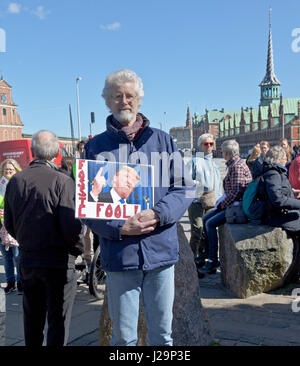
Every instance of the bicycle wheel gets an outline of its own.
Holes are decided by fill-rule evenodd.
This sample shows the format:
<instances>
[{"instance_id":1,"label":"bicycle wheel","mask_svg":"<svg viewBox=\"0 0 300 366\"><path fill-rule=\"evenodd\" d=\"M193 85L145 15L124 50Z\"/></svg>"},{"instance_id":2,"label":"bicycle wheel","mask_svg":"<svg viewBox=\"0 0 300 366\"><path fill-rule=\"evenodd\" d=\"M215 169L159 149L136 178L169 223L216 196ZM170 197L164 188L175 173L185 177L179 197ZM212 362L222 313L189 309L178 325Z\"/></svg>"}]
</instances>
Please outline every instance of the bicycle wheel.
<instances>
[{"instance_id":1,"label":"bicycle wheel","mask_svg":"<svg viewBox=\"0 0 300 366\"><path fill-rule=\"evenodd\" d=\"M101 269L100 258L100 247L99 245L94 254L93 260L92 260L90 272L89 277L89 290L92 295L101 300L104 296L103 286L105 283L106 275L105 271Z\"/></svg>"}]
</instances>

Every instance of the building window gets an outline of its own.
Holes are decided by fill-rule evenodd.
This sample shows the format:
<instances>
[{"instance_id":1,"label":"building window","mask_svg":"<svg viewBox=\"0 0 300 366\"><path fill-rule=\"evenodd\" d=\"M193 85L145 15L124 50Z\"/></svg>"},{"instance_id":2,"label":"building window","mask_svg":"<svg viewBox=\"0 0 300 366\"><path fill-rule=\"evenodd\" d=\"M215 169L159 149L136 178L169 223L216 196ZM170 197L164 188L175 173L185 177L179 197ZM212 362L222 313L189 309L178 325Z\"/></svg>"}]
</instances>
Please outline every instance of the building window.
<instances>
[{"instance_id":1,"label":"building window","mask_svg":"<svg viewBox=\"0 0 300 366\"><path fill-rule=\"evenodd\" d=\"M6 116L6 108L3 108L3 115Z\"/></svg>"},{"instance_id":2,"label":"building window","mask_svg":"<svg viewBox=\"0 0 300 366\"><path fill-rule=\"evenodd\" d=\"M8 133L8 131L6 130L4 130L3 135L3 140L9 140Z\"/></svg>"}]
</instances>

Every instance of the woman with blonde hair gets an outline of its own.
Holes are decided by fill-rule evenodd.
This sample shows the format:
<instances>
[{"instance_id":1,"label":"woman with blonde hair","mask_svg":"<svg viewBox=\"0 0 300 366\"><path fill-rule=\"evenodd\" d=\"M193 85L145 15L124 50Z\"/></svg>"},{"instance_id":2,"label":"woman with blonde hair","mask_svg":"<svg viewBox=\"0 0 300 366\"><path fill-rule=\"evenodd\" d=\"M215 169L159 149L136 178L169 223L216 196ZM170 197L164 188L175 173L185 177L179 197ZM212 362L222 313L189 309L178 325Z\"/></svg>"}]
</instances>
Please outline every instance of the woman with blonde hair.
<instances>
[{"instance_id":1,"label":"woman with blonde hair","mask_svg":"<svg viewBox=\"0 0 300 366\"><path fill-rule=\"evenodd\" d=\"M258 143L256 144L255 144L250 155L248 157L246 161L246 163L248 166L252 175L252 170L254 162L260 155L261 153L260 144Z\"/></svg>"},{"instance_id":2,"label":"woman with blonde hair","mask_svg":"<svg viewBox=\"0 0 300 366\"><path fill-rule=\"evenodd\" d=\"M0 248L4 261L4 265L7 285L4 289L5 293L8 294L16 290L16 278L17 280L17 285L18 293L22 295L22 286L20 281L19 264L19 255L18 244L5 230L3 221L4 219L4 193L3 196L0 193L0 213L1 229L0 231L1 235ZM5 177L8 181L16 173L22 170L22 169L17 161L13 159L6 159L1 163L0 168L0 178ZM14 272L16 266L17 273L17 279ZM4 238L7 240L4 243Z\"/></svg>"}]
</instances>

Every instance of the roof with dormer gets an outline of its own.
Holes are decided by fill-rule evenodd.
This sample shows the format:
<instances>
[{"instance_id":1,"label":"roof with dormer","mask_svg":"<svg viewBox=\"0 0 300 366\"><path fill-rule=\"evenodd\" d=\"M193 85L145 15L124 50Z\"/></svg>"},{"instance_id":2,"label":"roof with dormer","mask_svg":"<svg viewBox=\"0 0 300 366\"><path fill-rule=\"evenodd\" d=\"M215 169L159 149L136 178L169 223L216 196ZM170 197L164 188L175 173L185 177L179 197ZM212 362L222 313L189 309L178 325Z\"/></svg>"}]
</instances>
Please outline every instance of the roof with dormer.
<instances>
[{"instance_id":1,"label":"roof with dormer","mask_svg":"<svg viewBox=\"0 0 300 366\"><path fill-rule=\"evenodd\" d=\"M196 125L200 125L201 122L205 122L207 118L209 124L219 124L221 131L227 130L230 125L230 128L234 128L234 122L235 120L235 125L238 129L240 125L242 109L236 110L215 110L217 109L209 111L204 115L198 116L197 119ZM296 116L298 119L298 102L300 102L300 98L282 98L283 112L286 117L286 123L295 118ZM259 110L249 107L245 107L247 108L243 108L244 118L246 125L250 125L250 121L251 111L252 109L252 118L254 123L256 123L254 130L258 129L259 114ZM270 105L272 117L274 121L274 127L279 121L279 111L280 103L271 103ZM267 125L268 117L268 106L260 106L261 116L262 120L265 121L265 125Z\"/></svg>"}]
</instances>

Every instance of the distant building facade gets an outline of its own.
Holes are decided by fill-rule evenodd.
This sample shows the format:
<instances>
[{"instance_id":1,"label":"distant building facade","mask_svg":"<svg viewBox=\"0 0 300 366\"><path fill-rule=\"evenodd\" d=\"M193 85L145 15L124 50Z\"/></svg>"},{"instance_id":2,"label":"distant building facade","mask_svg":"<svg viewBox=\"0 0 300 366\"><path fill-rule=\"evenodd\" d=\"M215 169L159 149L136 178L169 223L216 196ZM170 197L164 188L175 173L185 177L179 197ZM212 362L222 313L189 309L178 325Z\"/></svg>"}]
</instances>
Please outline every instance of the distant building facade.
<instances>
[{"instance_id":1,"label":"distant building facade","mask_svg":"<svg viewBox=\"0 0 300 366\"><path fill-rule=\"evenodd\" d=\"M10 140L15 139L22 139L22 133L23 125L19 116L17 108L18 107L14 102L12 96L12 87L4 80L1 75L0 84L0 141Z\"/></svg>"},{"instance_id":2,"label":"distant building facade","mask_svg":"<svg viewBox=\"0 0 300 366\"><path fill-rule=\"evenodd\" d=\"M19 139L31 139L33 135L27 134L23 134L23 124L20 118L17 108L18 107L15 103L12 97L12 88L1 76L0 81L0 141L14 140ZM74 140L70 138L66 137L59 137L60 142L64 145L68 154L72 155L78 141L78 139Z\"/></svg>"},{"instance_id":3,"label":"distant building facade","mask_svg":"<svg viewBox=\"0 0 300 366\"><path fill-rule=\"evenodd\" d=\"M188 105L187 112L186 126L182 127L175 127L170 130L170 134L173 138L178 148L179 149L183 151L187 150L191 150L193 145L193 134L194 128L192 128L189 106Z\"/></svg>"},{"instance_id":4,"label":"distant building facade","mask_svg":"<svg viewBox=\"0 0 300 366\"><path fill-rule=\"evenodd\" d=\"M191 129L190 135L192 136L191 143L188 149L196 148L198 138L201 134L209 132L215 136L217 140L217 151L220 155L220 146L225 140L233 138L239 142L241 153L246 153L253 147L255 143L264 140L268 141L272 145L278 144L281 138L286 137L291 146L300 145L300 98L283 98L280 92L280 83L276 76L274 71L273 52L271 22L271 9L270 11L267 63L266 73L264 78L260 84L260 101L257 109L250 107L242 108L238 110L219 110L215 109L210 111L206 109L205 114L201 116L195 113L192 118L192 122L189 127L187 122L185 127L171 128L170 133L177 141L179 149L181 143L180 139L183 134L181 130ZM188 134L185 130L184 135Z\"/></svg>"}]
</instances>

